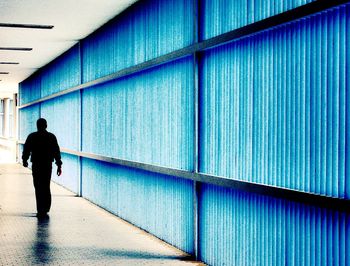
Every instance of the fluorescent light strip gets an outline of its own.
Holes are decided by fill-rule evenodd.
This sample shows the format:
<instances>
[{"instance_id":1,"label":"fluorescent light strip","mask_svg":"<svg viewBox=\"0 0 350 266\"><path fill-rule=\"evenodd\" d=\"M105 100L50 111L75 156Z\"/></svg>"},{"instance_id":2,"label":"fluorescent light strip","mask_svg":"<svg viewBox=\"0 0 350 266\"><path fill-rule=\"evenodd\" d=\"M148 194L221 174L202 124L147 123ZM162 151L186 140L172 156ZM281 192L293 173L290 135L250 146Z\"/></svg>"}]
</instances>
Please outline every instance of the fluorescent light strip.
<instances>
[{"instance_id":1,"label":"fluorescent light strip","mask_svg":"<svg viewBox=\"0 0 350 266\"><path fill-rule=\"evenodd\" d=\"M33 50L33 48L29 48L15 47L0 47L0 50L4 50L17 51L29 51Z\"/></svg>"},{"instance_id":2,"label":"fluorescent light strip","mask_svg":"<svg viewBox=\"0 0 350 266\"><path fill-rule=\"evenodd\" d=\"M9 65L17 65L20 63L18 62L0 62L0 65L6 65L4 64Z\"/></svg>"},{"instance_id":3,"label":"fluorescent light strip","mask_svg":"<svg viewBox=\"0 0 350 266\"><path fill-rule=\"evenodd\" d=\"M51 25L46 25L28 24L23 24L5 23L0 23L0 27L15 28L20 28L37 29L51 29L55 26Z\"/></svg>"}]
</instances>

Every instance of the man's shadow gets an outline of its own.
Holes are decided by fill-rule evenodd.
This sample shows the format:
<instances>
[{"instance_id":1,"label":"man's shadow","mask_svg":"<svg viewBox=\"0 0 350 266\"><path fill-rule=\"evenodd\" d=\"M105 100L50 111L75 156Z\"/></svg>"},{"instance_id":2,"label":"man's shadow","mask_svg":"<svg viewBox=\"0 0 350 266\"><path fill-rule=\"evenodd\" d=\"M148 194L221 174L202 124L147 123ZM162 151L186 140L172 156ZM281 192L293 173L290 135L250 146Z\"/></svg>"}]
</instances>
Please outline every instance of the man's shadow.
<instances>
[{"instance_id":1,"label":"man's shadow","mask_svg":"<svg viewBox=\"0 0 350 266\"><path fill-rule=\"evenodd\" d=\"M32 252L33 264L49 264L53 259L52 255L53 251L50 242L50 223L48 215L47 217L42 218L38 218L37 223L37 228L35 237L32 248Z\"/></svg>"}]
</instances>

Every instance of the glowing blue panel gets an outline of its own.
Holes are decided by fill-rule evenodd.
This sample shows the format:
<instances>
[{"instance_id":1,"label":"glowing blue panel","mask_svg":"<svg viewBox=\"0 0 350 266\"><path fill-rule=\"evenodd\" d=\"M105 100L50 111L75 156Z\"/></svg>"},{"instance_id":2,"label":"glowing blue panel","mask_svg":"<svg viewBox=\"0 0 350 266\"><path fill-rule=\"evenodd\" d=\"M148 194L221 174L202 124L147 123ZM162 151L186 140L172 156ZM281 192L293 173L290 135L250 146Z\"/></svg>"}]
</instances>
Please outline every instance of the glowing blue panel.
<instances>
[{"instance_id":1,"label":"glowing blue panel","mask_svg":"<svg viewBox=\"0 0 350 266\"><path fill-rule=\"evenodd\" d=\"M328 265L350 265L349 241L350 237L350 214L310 206L259 195L232 190L204 184L201 189L200 206L200 232L199 236L201 250L200 259L211 265Z\"/></svg>"},{"instance_id":2,"label":"glowing blue panel","mask_svg":"<svg viewBox=\"0 0 350 266\"><path fill-rule=\"evenodd\" d=\"M39 71L34 74L19 84L19 99L20 105L22 105L38 99L41 97L41 78L40 73Z\"/></svg>"},{"instance_id":3,"label":"glowing blue panel","mask_svg":"<svg viewBox=\"0 0 350 266\"><path fill-rule=\"evenodd\" d=\"M184 169L193 169L193 112L194 108L193 97L193 72L192 59L183 59L125 78L84 90L82 99L83 107L82 115L83 127L83 151L130 160Z\"/></svg>"},{"instance_id":4,"label":"glowing blue panel","mask_svg":"<svg viewBox=\"0 0 350 266\"><path fill-rule=\"evenodd\" d=\"M56 166L53 167L52 176L52 180L57 183L63 186L71 191L75 193L79 193L80 171L79 169L80 165L80 161L79 157L72 155L64 153L61 153L62 161L63 162L62 169L62 175L58 177L56 174L56 170L57 170Z\"/></svg>"},{"instance_id":5,"label":"glowing blue panel","mask_svg":"<svg viewBox=\"0 0 350 266\"><path fill-rule=\"evenodd\" d=\"M315 1L315 0L253 0L204 0L201 1L200 10L201 39L207 39L221 34L247 25L264 19L306 4Z\"/></svg>"},{"instance_id":6,"label":"glowing blue panel","mask_svg":"<svg viewBox=\"0 0 350 266\"><path fill-rule=\"evenodd\" d=\"M41 75L41 97L42 97L79 85L81 80L80 75L80 64L79 45L77 44L69 50L50 63L42 70Z\"/></svg>"},{"instance_id":7,"label":"glowing blue panel","mask_svg":"<svg viewBox=\"0 0 350 266\"><path fill-rule=\"evenodd\" d=\"M28 135L33 132L37 131L36 122L39 117L40 119L40 107L39 103L34 105L30 106L19 110L19 140L24 141L25 141Z\"/></svg>"},{"instance_id":8,"label":"glowing blue panel","mask_svg":"<svg viewBox=\"0 0 350 266\"><path fill-rule=\"evenodd\" d=\"M118 70L141 63L192 44L193 40L193 5L192 1L184 0L144 0L137 3L128 10L87 38L82 42L83 74L83 81L86 82L112 73Z\"/></svg>"},{"instance_id":9,"label":"glowing blue panel","mask_svg":"<svg viewBox=\"0 0 350 266\"><path fill-rule=\"evenodd\" d=\"M47 130L55 134L57 138L58 142L61 147L68 148L74 150L79 150L80 136L79 134L80 130L80 120L79 116L80 104L80 96L79 92L75 92L47 101L43 102L41 106L41 117L46 119L48 124Z\"/></svg>"},{"instance_id":10,"label":"glowing blue panel","mask_svg":"<svg viewBox=\"0 0 350 266\"><path fill-rule=\"evenodd\" d=\"M214 49L205 53L201 65L201 118L200 167L203 172L231 178L279 186L337 197L350 198L350 172L345 170L350 156L345 137L348 120L346 97L348 93L345 82L347 74L346 60L349 56L349 52L346 48L346 34L350 29L347 19L350 15L348 7L340 7L327 12Z\"/></svg>"},{"instance_id":11,"label":"glowing blue panel","mask_svg":"<svg viewBox=\"0 0 350 266\"><path fill-rule=\"evenodd\" d=\"M171 244L176 246L185 251L189 252L193 252L193 210L192 199L193 187L191 181L169 176L160 175L118 166L88 159L82 159L82 179L83 196L95 203L105 208L126 220L166 241Z\"/></svg>"}]
</instances>

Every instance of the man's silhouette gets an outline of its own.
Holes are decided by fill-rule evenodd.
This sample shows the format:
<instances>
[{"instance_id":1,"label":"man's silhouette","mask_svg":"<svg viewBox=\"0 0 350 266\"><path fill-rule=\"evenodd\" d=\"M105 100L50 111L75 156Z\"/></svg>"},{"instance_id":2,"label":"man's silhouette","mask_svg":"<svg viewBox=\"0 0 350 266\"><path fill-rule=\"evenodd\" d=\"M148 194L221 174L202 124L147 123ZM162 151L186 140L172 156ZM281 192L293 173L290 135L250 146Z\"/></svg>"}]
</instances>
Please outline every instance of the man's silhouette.
<instances>
[{"instance_id":1,"label":"man's silhouette","mask_svg":"<svg viewBox=\"0 0 350 266\"><path fill-rule=\"evenodd\" d=\"M60 176L62 172L61 167L62 163L61 159L60 150L55 135L47 131L47 123L45 119L41 118L37 120L37 132L32 133L27 137L22 154L23 166L27 168L29 156L31 156L32 168L33 181L35 189L37 212L37 217L45 217L49 211L51 206L51 198L50 185L52 169L52 162L55 160L57 167L57 175Z\"/></svg>"}]
</instances>

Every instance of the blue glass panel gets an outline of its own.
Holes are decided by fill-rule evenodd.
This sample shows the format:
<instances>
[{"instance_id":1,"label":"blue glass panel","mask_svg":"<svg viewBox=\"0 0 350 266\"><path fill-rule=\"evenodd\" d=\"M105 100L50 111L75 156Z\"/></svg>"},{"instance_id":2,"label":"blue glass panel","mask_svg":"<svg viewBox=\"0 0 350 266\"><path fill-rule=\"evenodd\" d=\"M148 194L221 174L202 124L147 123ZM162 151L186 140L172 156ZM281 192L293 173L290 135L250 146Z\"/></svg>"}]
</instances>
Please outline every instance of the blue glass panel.
<instances>
[{"instance_id":1,"label":"blue glass panel","mask_svg":"<svg viewBox=\"0 0 350 266\"><path fill-rule=\"evenodd\" d=\"M200 36L201 40L210 38L247 25L264 19L306 4L315 1L315 0L253 0L202 0L200 7L200 14L201 22L200 20L201 30Z\"/></svg>"},{"instance_id":2,"label":"blue glass panel","mask_svg":"<svg viewBox=\"0 0 350 266\"><path fill-rule=\"evenodd\" d=\"M141 63L192 44L193 40L193 5L192 1L184 0L145 0L137 3L125 12L90 36L82 42L83 62L83 81L86 82L112 73L127 67Z\"/></svg>"},{"instance_id":3,"label":"blue glass panel","mask_svg":"<svg viewBox=\"0 0 350 266\"><path fill-rule=\"evenodd\" d=\"M25 141L28 135L33 132L37 131L36 122L39 117L40 119L40 104L36 104L19 110L19 140L24 141Z\"/></svg>"},{"instance_id":4,"label":"blue glass panel","mask_svg":"<svg viewBox=\"0 0 350 266\"><path fill-rule=\"evenodd\" d=\"M79 150L79 142L80 120L79 116L80 102L80 92L75 92L50 100L46 101L41 104L41 117L46 119L48 124L47 130L55 134L57 138L58 142L61 147L68 148L74 150Z\"/></svg>"},{"instance_id":5,"label":"blue glass panel","mask_svg":"<svg viewBox=\"0 0 350 266\"><path fill-rule=\"evenodd\" d=\"M38 99L41 97L41 79L40 72L37 72L19 84L19 99L20 105L22 105Z\"/></svg>"},{"instance_id":6,"label":"blue glass panel","mask_svg":"<svg viewBox=\"0 0 350 266\"><path fill-rule=\"evenodd\" d=\"M131 160L184 169L192 169L193 159L193 98L193 73L192 60L186 58L125 78L84 90L82 99L83 107L83 151Z\"/></svg>"},{"instance_id":7,"label":"blue glass panel","mask_svg":"<svg viewBox=\"0 0 350 266\"><path fill-rule=\"evenodd\" d=\"M77 194L79 192L80 172L79 168L80 166L80 161L79 157L72 155L64 153L61 153L62 161L63 162L62 169L62 175L57 177L56 172L57 167L53 167L52 180L57 183L63 186L73 192Z\"/></svg>"},{"instance_id":8,"label":"blue glass panel","mask_svg":"<svg viewBox=\"0 0 350 266\"><path fill-rule=\"evenodd\" d=\"M95 203L138 226L147 231L187 252L193 252L193 210L192 199L193 187L191 181L173 177L150 173L83 158L82 163L82 179L83 196Z\"/></svg>"},{"instance_id":9,"label":"blue glass panel","mask_svg":"<svg viewBox=\"0 0 350 266\"><path fill-rule=\"evenodd\" d=\"M199 225L200 231L199 236L201 251L199 258L210 265L326 265L347 265L350 261L349 245L350 233L350 214L315 207L259 195L208 185L202 185L200 195L200 220Z\"/></svg>"},{"instance_id":10,"label":"blue glass panel","mask_svg":"<svg viewBox=\"0 0 350 266\"><path fill-rule=\"evenodd\" d=\"M243 180L279 186L338 197L348 197L350 192L347 184L350 177L349 172L345 171L347 154L345 149L346 109L345 105L347 90L345 82L347 69L345 65L346 51L344 33L349 31L345 23L346 19L349 15L348 7L340 7L324 13L210 50L203 55L201 65L201 113L200 170L207 173Z\"/></svg>"},{"instance_id":11,"label":"blue glass panel","mask_svg":"<svg viewBox=\"0 0 350 266\"><path fill-rule=\"evenodd\" d=\"M79 45L77 44L65 53L61 55L56 59L47 65L43 70L41 74L41 97L42 97L79 85L80 83L80 64Z\"/></svg>"}]
</instances>

